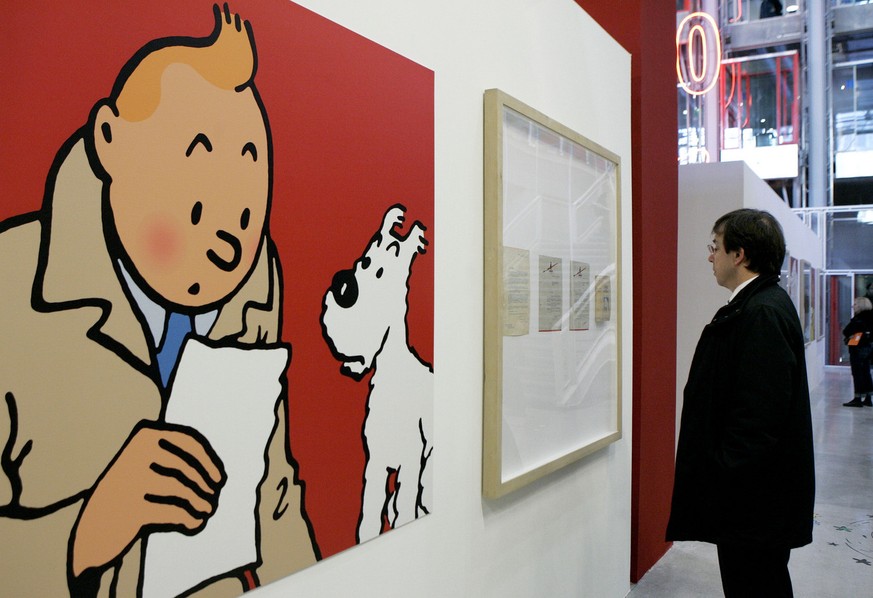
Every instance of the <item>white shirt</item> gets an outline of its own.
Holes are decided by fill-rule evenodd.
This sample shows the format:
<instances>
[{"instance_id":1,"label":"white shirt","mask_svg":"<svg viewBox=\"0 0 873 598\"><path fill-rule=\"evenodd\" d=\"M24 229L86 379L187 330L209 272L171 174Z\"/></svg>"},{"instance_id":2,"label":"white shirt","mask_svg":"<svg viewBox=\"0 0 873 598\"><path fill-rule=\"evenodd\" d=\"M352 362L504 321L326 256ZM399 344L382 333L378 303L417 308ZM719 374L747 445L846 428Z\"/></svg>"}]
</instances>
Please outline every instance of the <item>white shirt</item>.
<instances>
[{"instance_id":1,"label":"white shirt","mask_svg":"<svg viewBox=\"0 0 873 598\"><path fill-rule=\"evenodd\" d=\"M166 327L167 311L149 298L135 282L125 268L123 264L119 259L120 270L135 302L146 319L147 326L151 334L154 347L160 347ZM206 336L211 329L218 315L218 309L195 315L194 320L194 331L201 336Z\"/></svg>"},{"instance_id":2,"label":"white shirt","mask_svg":"<svg viewBox=\"0 0 873 598\"><path fill-rule=\"evenodd\" d=\"M730 297L727 303L729 303L747 286L759 276L757 273L753 277L745 281L736 287Z\"/></svg>"}]
</instances>

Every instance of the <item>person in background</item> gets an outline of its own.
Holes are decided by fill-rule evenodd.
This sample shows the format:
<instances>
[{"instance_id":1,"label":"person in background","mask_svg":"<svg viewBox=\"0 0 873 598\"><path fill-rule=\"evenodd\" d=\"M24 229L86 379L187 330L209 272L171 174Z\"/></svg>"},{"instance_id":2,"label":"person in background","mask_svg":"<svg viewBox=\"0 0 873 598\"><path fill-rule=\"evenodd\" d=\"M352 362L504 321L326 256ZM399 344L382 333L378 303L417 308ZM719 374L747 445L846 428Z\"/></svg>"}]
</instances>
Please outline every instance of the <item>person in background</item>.
<instances>
[{"instance_id":1,"label":"person in background","mask_svg":"<svg viewBox=\"0 0 873 598\"><path fill-rule=\"evenodd\" d=\"M873 304L867 297L857 297L853 303L853 317L843 330L843 336L849 350L850 362L854 391L854 398L842 406L852 407L873 406L871 399L871 393L873 393L873 378L870 371L873 348L871 341L873 334Z\"/></svg>"},{"instance_id":2,"label":"person in background","mask_svg":"<svg viewBox=\"0 0 873 598\"><path fill-rule=\"evenodd\" d=\"M731 292L730 299L703 330L694 355L684 393L671 513L666 534L667 541L702 541L716 544L723 588L726 598L761 596L772 598L794 596L788 566L791 549L811 543L815 485L812 431L803 334L797 312L787 293L777 283L786 248L781 226L770 213L743 208L720 217L713 227L709 256L716 282Z\"/></svg>"},{"instance_id":3,"label":"person in background","mask_svg":"<svg viewBox=\"0 0 873 598\"><path fill-rule=\"evenodd\" d=\"M780 0L763 0L760 7L759 16L760 19L782 16L783 12L783 7Z\"/></svg>"}]
</instances>

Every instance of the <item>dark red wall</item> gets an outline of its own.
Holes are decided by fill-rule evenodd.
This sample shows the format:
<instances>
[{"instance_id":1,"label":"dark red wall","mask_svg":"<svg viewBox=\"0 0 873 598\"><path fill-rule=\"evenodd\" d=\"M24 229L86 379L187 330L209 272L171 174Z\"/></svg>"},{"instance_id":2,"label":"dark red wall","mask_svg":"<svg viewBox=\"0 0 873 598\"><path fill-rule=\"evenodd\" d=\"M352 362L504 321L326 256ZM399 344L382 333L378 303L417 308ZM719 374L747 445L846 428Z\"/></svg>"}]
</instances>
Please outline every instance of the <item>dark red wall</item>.
<instances>
[{"instance_id":1,"label":"dark red wall","mask_svg":"<svg viewBox=\"0 0 873 598\"><path fill-rule=\"evenodd\" d=\"M632 513L631 580L635 583L667 550L664 533L669 512L673 478L675 423L676 296L677 198L678 191L675 50L675 7L674 3L639 0L619 0L608 3L591 0L575 1L631 54L632 100L633 314L633 363Z\"/></svg>"}]
</instances>

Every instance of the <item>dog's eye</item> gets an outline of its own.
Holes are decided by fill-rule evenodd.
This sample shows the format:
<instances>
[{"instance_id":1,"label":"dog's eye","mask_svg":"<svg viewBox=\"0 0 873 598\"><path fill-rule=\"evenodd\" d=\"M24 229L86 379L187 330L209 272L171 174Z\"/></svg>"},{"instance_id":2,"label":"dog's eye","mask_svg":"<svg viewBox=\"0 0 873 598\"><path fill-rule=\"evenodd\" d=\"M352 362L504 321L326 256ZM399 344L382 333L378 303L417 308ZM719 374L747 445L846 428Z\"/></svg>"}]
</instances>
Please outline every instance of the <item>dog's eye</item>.
<instances>
[{"instance_id":1,"label":"dog's eye","mask_svg":"<svg viewBox=\"0 0 873 598\"><path fill-rule=\"evenodd\" d=\"M379 268L377 272L376 273L376 278L378 279L382 277L383 272L383 268Z\"/></svg>"},{"instance_id":2,"label":"dog's eye","mask_svg":"<svg viewBox=\"0 0 873 598\"><path fill-rule=\"evenodd\" d=\"M370 258L366 256L362 258L361 263L361 268L365 270L369 267L371 263L371 259Z\"/></svg>"}]
</instances>

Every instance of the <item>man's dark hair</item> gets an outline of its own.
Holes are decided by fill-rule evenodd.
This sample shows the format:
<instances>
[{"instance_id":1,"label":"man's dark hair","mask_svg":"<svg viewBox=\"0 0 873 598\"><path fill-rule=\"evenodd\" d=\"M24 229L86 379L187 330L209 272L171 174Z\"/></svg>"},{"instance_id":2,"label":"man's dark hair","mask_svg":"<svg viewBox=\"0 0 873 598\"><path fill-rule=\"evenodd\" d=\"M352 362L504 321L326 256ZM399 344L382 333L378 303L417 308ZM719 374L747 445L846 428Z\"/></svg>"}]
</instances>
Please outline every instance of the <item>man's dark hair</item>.
<instances>
[{"instance_id":1,"label":"man's dark hair","mask_svg":"<svg viewBox=\"0 0 873 598\"><path fill-rule=\"evenodd\" d=\"M725 252L737 251L742 248L748 261L747 268L753 272L764 275L776 274L780 272L785 255L785 241L781 225L769 212L747 208L729 212L718 219L713 228L713 233L721 235Z\"/></svg>"}]
</instances>

